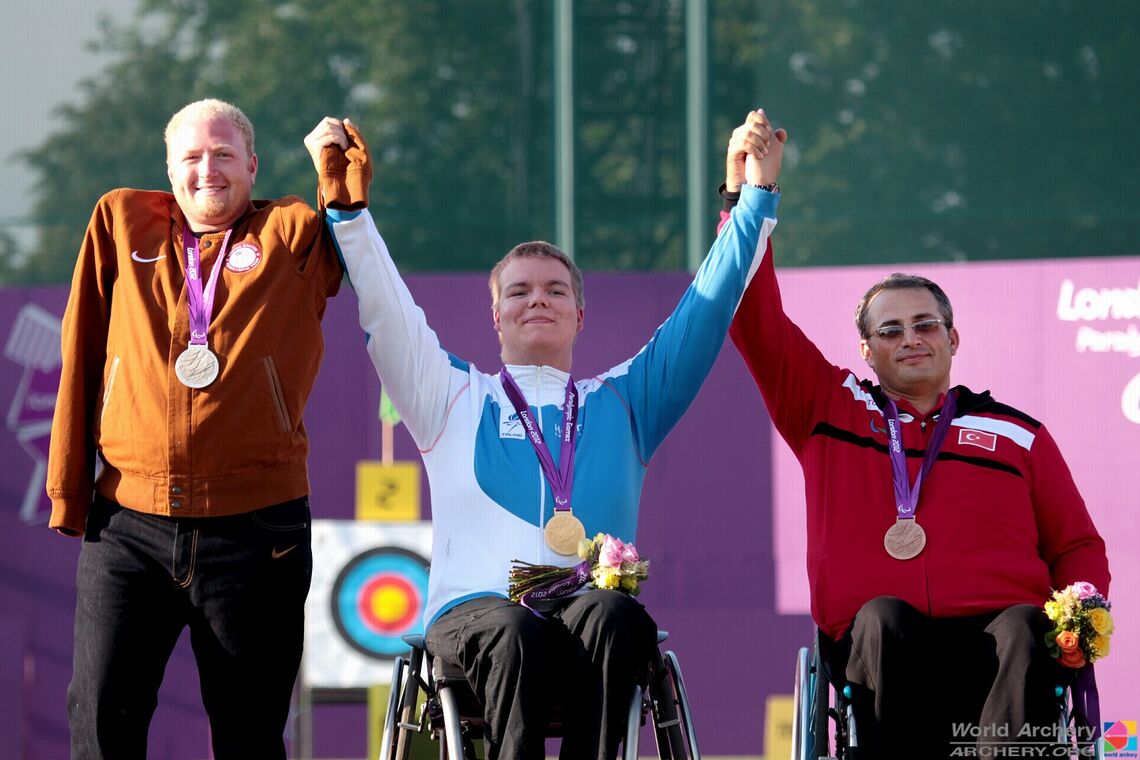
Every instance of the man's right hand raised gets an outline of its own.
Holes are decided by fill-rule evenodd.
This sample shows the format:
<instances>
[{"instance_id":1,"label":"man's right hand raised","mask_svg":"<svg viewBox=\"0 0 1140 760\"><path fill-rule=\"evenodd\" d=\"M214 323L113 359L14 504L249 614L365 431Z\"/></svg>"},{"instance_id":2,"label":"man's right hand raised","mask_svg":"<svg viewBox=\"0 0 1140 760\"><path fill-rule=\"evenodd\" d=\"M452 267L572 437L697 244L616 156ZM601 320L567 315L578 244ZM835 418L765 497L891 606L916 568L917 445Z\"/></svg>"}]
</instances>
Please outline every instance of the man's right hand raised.
<instances>
[{"instance_id":1,"label":"man's right hand raised","mask_svg":"<svg viewBox=\"0 0 1140 760\"><path fill-rule=\"evenodd\" d=\"M730 193L738 193L741 185L745 182L746 166L746 157L751 156L758 158L765 156L774 141L771 128L763 109L749 112L744 122L733 131L727 147L726 158L725 190Z\"/></svg>"},{"instance_id":2,"label":"man's right hand raised","mask_svg":"<svg viewBox=\"0 0 1140 760\"><path fill-rule=\"evenodd\" d=\"M757 186L767 186L777 183L782 161L782 156L788 135L785 129L776 129L771 132L772 138L768 143L767 150L762 152L752 151L747 154L744 169L745 179L749 184ZM762 109L755 113L759 115L764 125L770 127Z\"/></svg>"}]
</instances>

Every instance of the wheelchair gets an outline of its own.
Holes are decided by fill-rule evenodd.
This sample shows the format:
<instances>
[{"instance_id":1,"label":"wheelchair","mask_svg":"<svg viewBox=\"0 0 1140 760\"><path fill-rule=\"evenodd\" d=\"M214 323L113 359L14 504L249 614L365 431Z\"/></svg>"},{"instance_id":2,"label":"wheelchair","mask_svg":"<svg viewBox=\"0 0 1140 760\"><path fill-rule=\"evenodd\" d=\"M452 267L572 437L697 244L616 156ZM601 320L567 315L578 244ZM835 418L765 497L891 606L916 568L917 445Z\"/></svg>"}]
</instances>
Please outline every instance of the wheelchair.
<instances>
[{"instance_id":1,"label":"wheelchair","mask_svg":"<svg viewBox=\"0 0 1140 760\"><path fill-rule=\"evenodd\" d=\"M443 760L474 760L476 742L483 737L483 711L462 672L427 653L423 635L409 635L402 638L412 648L408 657L395 657L378 760L408 760L414 736L425 735L440 743L438 756ZM661 652L660 645L667 637L667 632L659 631L653 657L650 663L648 684L645 690L636 685L630 701L626 735L623 744L623 760L637 760L640 729L648 717L653 725L660 760L700 760L687 694L676 655L671 651ZM562 724L555 715L546 726L547 737L563 737ZM421 691L425 697L417 714Z\"/></svg>"},{"instance_id":2,"label":"wheelchair","mask_svg":"<svg viewBox=\"0 0 1140 760\"><path fill-rule=\"evenodd\" d=\"M858 734L852 703L853 694L850 684L840 688L833 688L823 669L818 640L822 633L817 632L817 638L812 650L802 646L797 652L795 671L791 760L872 760L859 754ZM1067 754L1050 756L1090 758L1104 760L1103 743L1098 734L1095 742L1077 741L1078 737L1090 736L1089 728L1070 708L1070 691L1068 687L1055 686L1058 714L1055 735L1066 738L1064 744L1069 750Z\"/></svg>"}]
</instances>

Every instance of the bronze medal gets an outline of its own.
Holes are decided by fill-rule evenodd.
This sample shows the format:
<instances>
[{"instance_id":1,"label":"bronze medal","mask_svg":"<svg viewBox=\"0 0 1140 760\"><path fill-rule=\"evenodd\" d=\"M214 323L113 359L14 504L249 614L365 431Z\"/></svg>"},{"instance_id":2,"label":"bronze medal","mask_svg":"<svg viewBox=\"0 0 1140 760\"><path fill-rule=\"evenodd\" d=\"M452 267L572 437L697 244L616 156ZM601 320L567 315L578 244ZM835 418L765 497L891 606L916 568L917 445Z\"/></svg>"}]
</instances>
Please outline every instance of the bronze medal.
<instances>
[{"instance_id":1,"label":"bronze medal","mask_svg":"<svg viewBox=\"0 0 1140 760\"><path fill-rule=\"evenodd\" d=\"M552 517L547 523L544 530L545 541L551 550L558 554L566 556L577 554L579 542L585 538L585 529L580 520L574 516L571 510L556 511Z\"/></svg>"},{"instance_id":2,"label":"bronze medal","mask_svg":"<svg viewBox=\"0 0 1140 760\"><path fill-rule=\"evenodd\" d=\"M908 519L898 518L895 523L889 528L884 537L884 546L887 552L891 557L901 560L909 560L919 555L924 548L926 541L925 530L912 518Z\"/></svg>"}]
</instances>

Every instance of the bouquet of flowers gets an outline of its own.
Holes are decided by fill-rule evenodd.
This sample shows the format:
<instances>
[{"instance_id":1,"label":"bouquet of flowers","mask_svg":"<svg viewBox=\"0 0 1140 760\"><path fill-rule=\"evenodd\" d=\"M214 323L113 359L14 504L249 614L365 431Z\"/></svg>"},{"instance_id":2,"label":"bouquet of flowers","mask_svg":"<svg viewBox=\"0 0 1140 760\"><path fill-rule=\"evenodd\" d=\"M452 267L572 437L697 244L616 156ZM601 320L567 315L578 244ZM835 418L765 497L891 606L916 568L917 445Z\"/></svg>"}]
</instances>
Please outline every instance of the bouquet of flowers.
<instances>
[{"instance_id":1,"label":"bouquet of flowers","mask_svg":"<svg viewBox=\"0 0 1140 760\"><path fill-rule=\"evenodd\" d=\"M1109 654L1109 639L1114 630L1114 624L1110 613L1111 605L1091 583L1077 582L1059 591L1054 591L1051 600L1044 604L1046 615L1054 624L1054 629L1047 634L1046 643L1052 656L1058 659L1063 666L1079 668Z\"/></svg>"},{"instance_id":2,"label":"bouquet of flowers","mask_svg":"<svg viewBox=\"0 0 1140 760\"><path fill-rule=\"evenodd\" d=\"M509 576L508 596L513 600L528 606L533 602L554 599L570 595L591 582L596 588L618 590L635 596L640 592L640 582L648 578L648 560L642 559L634 545L604 533L599 533L592 539L584 539L579 542L578 555L582 561L575 566L567 567L540 565L514 560Z\"/></svg>"}]
</instances>

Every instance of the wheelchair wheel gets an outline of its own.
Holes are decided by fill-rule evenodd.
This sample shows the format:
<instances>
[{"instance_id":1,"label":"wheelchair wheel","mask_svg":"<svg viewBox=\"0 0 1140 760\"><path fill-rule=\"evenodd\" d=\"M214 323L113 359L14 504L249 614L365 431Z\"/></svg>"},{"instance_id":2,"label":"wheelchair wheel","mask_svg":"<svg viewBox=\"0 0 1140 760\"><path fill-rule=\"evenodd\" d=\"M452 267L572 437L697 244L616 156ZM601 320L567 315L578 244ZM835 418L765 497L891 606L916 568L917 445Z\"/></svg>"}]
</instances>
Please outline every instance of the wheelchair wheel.
<instances>
[{"instance_id":1,"label":"wheelchair wheel","mask_svg":"<svg viewBox=\"0 0 1140 760\"><path fill-rule=\"evenodd\" d=\"M393 662L393 666L380 746L380 760L396 760L396 744L399 733L398 720L401 697L403 693L403 681L407 668L407 662L401 657L396 657Z\"/></svg>"},{"instance_id":2,"label":"wheelchair wheel","mask_svg":"<svg viewBox=\"0 0 1140 760\"><path fill-rule=\"evenodd\" d=\"M394 753L390 756L391 760L407 760L411 749L410 745L413 733L420 731L416 719L416 710L419 696L420 674L423 662L423 650L413 648L409 662L404 672L404 680L397 718L398 722L394 737Z\"/></svg>"},{"instance_id":3,"label":"wheelchair wheel","mask_svg":"<svg viewBox=\"0 0 1140 760\"><path fill-rule=\"evenodd\" d=\"M459 699L453 686L441 684L437 693L443 716L443 734L440 741L440 760L475 760L476 756L474 741L467 726L461 718Z\"/></svg>"},{"instance_id":4,"label":"wheelchair wheel","mask_svg":"<svg viewBox=\"0 0 1140 760\"><path fill-rule=\"evenodd\" d=\"M797 653L793 694L792 760L809 760L812 751L811 718L811 707L813 691L813 685L811 681L811 655L807 647L801 647Z\"/></svg>"},{"instance_id":5,"label":"wheelchair wheel","mask_svg":"<svg viewBox=\"0 0 1140 760\"><path fill-rule=\"evenodd\" d=\"M658 649L651 664L648 695L660 760L699 760L699 753L687 694L676 655L671 651L666 652L663 657Z\"/></svg>"},{"instance_id":6,"label":"wheelchair wheel","mask_svg":"<svg viewBox=\"0 0 1140 760\"><path fill-rule=\"evenodd\" d=\"M682 724L682 729L687 741L689 755L692 760L700 760L700 754L691 711L690 702L684 683L678 659L674 652L668 650L665 655L665 661L673 684ZM679 759L685 757L678 752L673 755Z\"/></svg>"},{"instance_id":7,"label":"wheelchair wheel","mask_svg":"<svg viewBox=\"0 0 1140 760\"><path fill-rule=\"evenodd\" d=\"M824 674L817 649L814 653L810 673L810 685L811 705L808 726L809 726L810 740L806 747L808 755L811 759L831 757L829 752L830 734L829 708L830 685Z\"/></svg>"}]
</instances>

